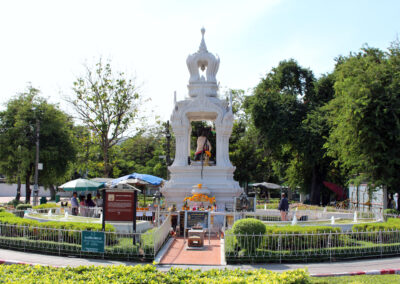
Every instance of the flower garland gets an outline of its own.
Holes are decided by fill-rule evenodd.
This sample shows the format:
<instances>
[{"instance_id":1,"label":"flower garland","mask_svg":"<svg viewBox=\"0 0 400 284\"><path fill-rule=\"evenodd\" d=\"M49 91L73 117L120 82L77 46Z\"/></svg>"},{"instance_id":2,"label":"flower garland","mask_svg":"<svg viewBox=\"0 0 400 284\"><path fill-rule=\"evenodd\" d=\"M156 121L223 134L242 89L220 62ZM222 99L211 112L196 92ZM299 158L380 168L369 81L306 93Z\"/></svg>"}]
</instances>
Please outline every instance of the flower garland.
<instances>
[{"instance_id":1,"label":"flower garland","mask_svg":"<svg viewBox=\"0 0 400 284\"><path fill-rule=\"evenodd\" d=\"M215 197L208 197L207 195L198 193L199 194L194 194L194 195L190 197L186 197L184 200L184 202L188 201L199 202L209 202L210 204L214 204L215 202Z\"/></svg>"}]
</instances>

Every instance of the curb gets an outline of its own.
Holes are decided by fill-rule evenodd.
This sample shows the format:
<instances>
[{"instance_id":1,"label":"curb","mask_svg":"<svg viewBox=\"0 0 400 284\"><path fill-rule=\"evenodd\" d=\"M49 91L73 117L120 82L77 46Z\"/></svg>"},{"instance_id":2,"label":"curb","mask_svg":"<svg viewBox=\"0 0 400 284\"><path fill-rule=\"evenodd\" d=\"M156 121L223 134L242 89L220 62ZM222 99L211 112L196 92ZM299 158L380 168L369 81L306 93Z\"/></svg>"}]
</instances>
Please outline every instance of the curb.
<instances>
[{"instance_id":1,"label":"curb","mask_svg":"<svg viewBox=\"0 0 400 284\"><path fill-rule=\"evenodd\" d=\"M312 274L309 276L316 277L328 277L343 276L347 276L366 275L377 275L396 274L400 274L400 269L384 269L380 270L363 271L351 272L336 273L318 274Z\"/></svg>"},{"instance_id":2,"label":"curb","mask_svg":"<svg viewBox=\"0 0 400 284\"><path fill-rule=\"evenodd\" d=\"M0 265L12 265L16 264L21 265L28 265L32 266L37 265L41 265L39 264L28 263L12 260L0 260Z\"/></svg>"}]
</instances>

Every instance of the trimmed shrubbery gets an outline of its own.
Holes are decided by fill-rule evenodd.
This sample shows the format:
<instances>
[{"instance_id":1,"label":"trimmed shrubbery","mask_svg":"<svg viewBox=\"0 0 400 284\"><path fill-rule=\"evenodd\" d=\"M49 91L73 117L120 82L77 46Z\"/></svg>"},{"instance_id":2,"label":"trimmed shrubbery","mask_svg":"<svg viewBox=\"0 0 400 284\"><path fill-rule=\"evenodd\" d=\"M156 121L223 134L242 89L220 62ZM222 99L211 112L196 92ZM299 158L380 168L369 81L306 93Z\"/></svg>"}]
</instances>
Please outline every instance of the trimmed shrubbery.
<instances>
[{"instance_id":1,"label":"trimmed shrubbery","mask_svg":"<svg viewBox=\"0 0 400 284\"><path fill-rule=\"evenodd\" d=\"M81 231L85 230L96 231L101 231L103 225L97 224L70 222L58 222L54 221L48 222L41 222L34 220L27 219L14 216L14 214L6 212L0 212L0 224L16 225L18 227L12 227L2 226L2 236L9 237L19 237L24 235L24 233L32 239L52 241L57 242L60 240L60 232L56 229L66 230L61 232L62 236L63 242L67 242L77 244L81 243ZM112 244L116 242L116 236L113 234L107 234L107 243ZM108 232L113 232L116 230L112 225L106 224L105 229ZM24 227L28 227L28 232L24 231ZM45 228L52 229L50 230L45 230Z\"/></svg>"},{"instance_id":2,"label":"trimmed shrubbery","mask_svg":"<svg viewBox=\"0 0 400 284\"><path fill-rule=\"evenodd\" d=\"M59 207L59 205L57 205L57 204L53 202L48 202L50 203L41 204L33 207L33 209L46 209Z\"/></svg>"},{"instance_id":3,"label":"trimmed shrubbery","mask_svg":"<svg viewBox=\"0 0 400 284\"><path fill-rule=\"evenodd\" d=\"M16 206L16 210L26 210L32 208L32 205L30 204L19 204Z\"/></svg>"},{"instance_id":4,"label":"trimmed shrubbery","mask_svg":"<svg viewBox=\"0 0 400 284\"><path fill-rule=\"evenodd\" d=\"M394 218L388 218L387 222L368 223L364 223L358 224L353 225L352 230L355 232L368 232L383 231L387 231L400 230L400 219Z\"/></svg>"},{"instance_id":5,"label":"trimmed shrubbery","mask_svg":"<svg viewBox=\"0 0 400 284\"><path fill-rule=\"evenodd\" d=\"M400 215L400 211L399 211L395 209L385 209L384 212L384 214L393 215Z\"/></svg>"},{"instance_id":6,"label":"trimmed shrubbery","mask_svg":"<svg viewBox=\"0 0 400 284\"><path fill-rule=\"evenodd\" d=\"M245 270L237 269L233 270L227 269L223 270L217 269L213 269L206 271L187 269L172 268L166 272L162 272L152 265L122 266L88 266L58 268L47 266L9 265L2 265L0 268L0 275L2 275L2 281L9 283L17 281L23 283L84 283L205 283L209 284L218 283L260 283L303 284L310 283L310 278L307 272L303 269L288 271L281 273L274 272L263 269L251 270Z\"/></svg>"}]
</instances>

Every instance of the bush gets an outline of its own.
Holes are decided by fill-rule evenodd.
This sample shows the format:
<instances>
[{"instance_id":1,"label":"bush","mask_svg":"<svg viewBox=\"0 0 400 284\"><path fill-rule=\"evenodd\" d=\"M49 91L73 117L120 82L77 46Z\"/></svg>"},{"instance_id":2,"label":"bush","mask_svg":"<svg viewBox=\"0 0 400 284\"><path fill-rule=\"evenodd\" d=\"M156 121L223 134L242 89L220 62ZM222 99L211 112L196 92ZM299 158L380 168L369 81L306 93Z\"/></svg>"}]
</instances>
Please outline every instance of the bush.
<instances>
[{"instance_id":1,"label":"bush","mask_svg":"<svg viewBox=\"0 0 400 284\"><path fill-rule=\"evenodd\" d=\"M384 214L395 215L400 215L400 211L399 211L395 209L385 209L384 212Z\"/></svg>"},{"instance_id":2,"label":"bush","mask_svg":"<svg viewBox=\"0 0 400 284\"><path fill-rule=\"evenodd\" d=\"M6 211L4 207L0 207L0 212L5 212Z\"/></svg>"},{"instance_id":3,"label":"bush","mask_svg":"<svg viewBox=\"0 0 400 284\"><path fill-rule=\"evenodd\" d=\"M245 218L247 219L242 219L235 222L232 228L234 233L234 234L239 235L245 234L250 235L261 235L265 234L266 230L266 227L262 221L252 218Z\"/></svg>"},{"instance_id":4,"label":"bush","mask_svg":"<svg viewBox=\"0 0 400 284\"><path fill-rule=\"evenodd\" d=\"M18 201L15 199L12 200L7 203L7 205L11 205L15 207L14 208L19 204L23 204L23 202L19 201Z\"/></svg>"},{"instance_id":5,"label":"bush","mask_svg":"<svg viewBox=\"0 0 400 284\"><path fill-rule=\"evenodd\" d=\"M30 204L19 204L16 206L16 210L24 210L32 208L32 205Z\"/></svg>"},{"instance_id":6,"label":"bush","mask_svg":"<svg viewBox=\"0 0 400 284\"><path fill-rule=\"evenodd\" d=\"M255 251L258 247L260 240L265 233L266 229L264 224L262 221L252 218L245 218L247 219L242 219L235 222L232 228L235 235L239 235L236 238L241 248L244 248L249 251Z\"/></svg>"},{"instance_id":7,"label":"bush","mask_svg":"<svg viewBox=\"0 0 400 284\"><path fill-rule=\"evenodd\" d=\"M155 266L149 265L123 266L108 266L70 267L58 268L49 266L9 265L0 265L0 275L2 275L2 281L6 283L12 283L16 281L23 283L107 283L181 283L279 283L283 284L296 283L310 283L310 278L305 269L300 269L279 273L265 270L265 269L248 270L234 269L236 270L224 269L226 270L213 269L206 271L202 271L198 269L189 269L173 268L165 272L158 270Z\"/></svg>"},{"instance_id":8,"label":"bush","mask_svg":"<svg viewBox=\"0 0 400 284\"><path fill-rule=\"evenodd\" d=\"M60 207L60 206L53 202L48 202L50 203L41 204L33 207L33 209L46 209Z\"/></svg>"},{"instance_id":9,"label":"bush","mask_svg":"<svg viewBox=\"0 0 400 284\"><path fill-rule=\"evenodd\" d=\"M30 238L40 240L59 241L59 237L58 233L55 229L67 230L63 233L63 242L76 243L81 243L81 231L86 230L97 231L101 231L103 225L97 224L70 222L58 222L54 221L42 223L38 221L17 217L13 214L8 212L0 212L0 224L16 225L16 227L11 228L7 226L2 227L1 236L14 237L22 236L24 231L24 226L28 227L29 234ZM116 243L116 234L107 234L106 243L111 245ZM105 229L108 232L115 232L115 228L111 224L106 224ZM44 230L47 228L51 230Z\"/></svg>"},{"instance_id":10,"label":"bush","mask_svg":"<svg viewBox=\"0 0 400 284\"><path fill-rule=\"evenodd\" d=\"M354 224L352 228L353 232L368 232L383 231L387 231L400 230L400 219L394 218L388 218L387 222L373 223Z\"/></svg>"}]
</instances>

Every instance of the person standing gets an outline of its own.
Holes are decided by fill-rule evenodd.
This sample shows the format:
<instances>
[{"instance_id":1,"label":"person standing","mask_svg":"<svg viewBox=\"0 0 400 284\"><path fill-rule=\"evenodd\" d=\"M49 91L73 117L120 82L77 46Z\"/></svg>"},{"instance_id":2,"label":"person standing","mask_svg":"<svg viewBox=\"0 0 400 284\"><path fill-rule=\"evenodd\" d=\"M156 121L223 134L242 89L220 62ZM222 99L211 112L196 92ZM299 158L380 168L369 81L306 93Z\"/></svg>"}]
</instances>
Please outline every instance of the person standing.
<instances>
[{"instance_id":1,"label":"person standing","mask_svg":"<svg viewBox=\"0 0 400 284\"><path fill-rule=\"evenodd\" d=\"M287 198L286 197L286 193L282 193L282 198L279 204L278 209L279 210L280 210L281 217L281 221L287 221L287 217L289 208L289 203Z\"/></svg>"},{"instance_id":2,"label":"person standing","mask_svg":"<svg viewBox=\"0 0 400 284\"><path fill-rule=\"evenodd\" d=\"M79 204L77 198L77 192L73 192L73 195L71 199L72 215L78 215L79 208Z\"/></svg>"}]
</instances>

